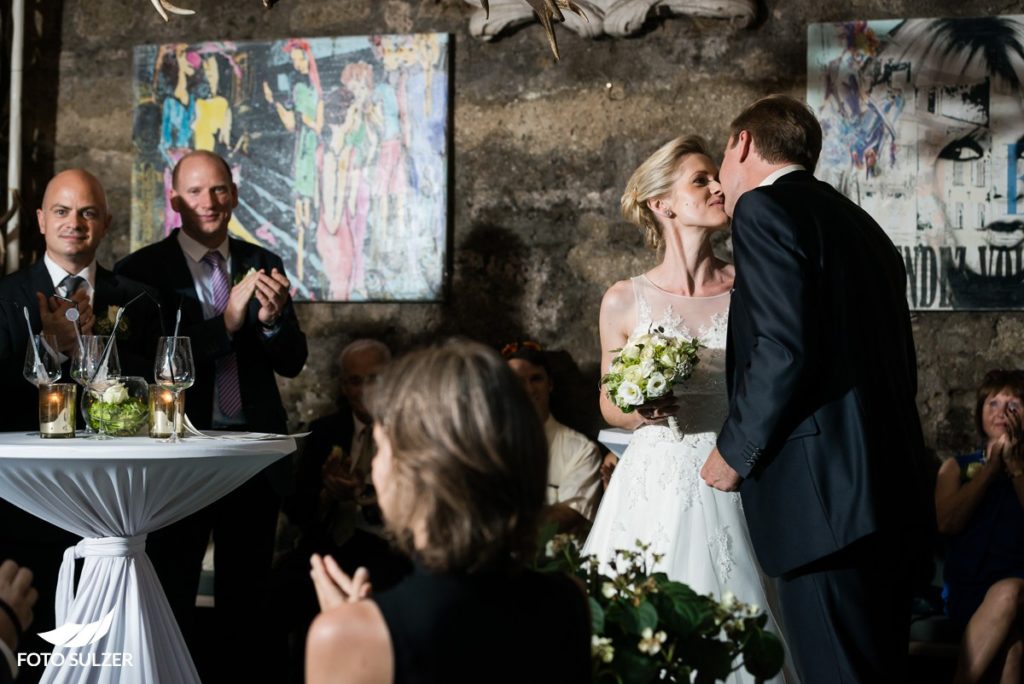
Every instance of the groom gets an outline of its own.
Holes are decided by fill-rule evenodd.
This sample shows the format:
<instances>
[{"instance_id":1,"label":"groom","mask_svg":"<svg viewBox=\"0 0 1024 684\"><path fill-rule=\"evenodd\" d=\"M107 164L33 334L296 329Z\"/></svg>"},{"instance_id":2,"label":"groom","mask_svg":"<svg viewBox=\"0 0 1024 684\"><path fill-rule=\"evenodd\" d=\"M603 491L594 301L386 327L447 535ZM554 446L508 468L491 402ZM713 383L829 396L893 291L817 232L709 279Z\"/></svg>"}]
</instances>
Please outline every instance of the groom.
<instances>
[{"instance_id":1,"label":"groom","mask_svg":"<svg viewBox=\"0 0 1024 684\"><path fill-rule=\"evenodd\" d=\"M720 175L732 228L736 276L731 305L727 365L730 413L700 474L715 489L741 492L752 541L764 571L777 579L783 626L792 658L803 682L904 681L908 641L911 545L917 529L927 529L933 515L922 434L915 402L917 368L901 257L881 228L867 213L812 174L821 148L822 131L812 112L797 99L773 95L753 103L733 121Z\"/></svg>"}]
</instances>

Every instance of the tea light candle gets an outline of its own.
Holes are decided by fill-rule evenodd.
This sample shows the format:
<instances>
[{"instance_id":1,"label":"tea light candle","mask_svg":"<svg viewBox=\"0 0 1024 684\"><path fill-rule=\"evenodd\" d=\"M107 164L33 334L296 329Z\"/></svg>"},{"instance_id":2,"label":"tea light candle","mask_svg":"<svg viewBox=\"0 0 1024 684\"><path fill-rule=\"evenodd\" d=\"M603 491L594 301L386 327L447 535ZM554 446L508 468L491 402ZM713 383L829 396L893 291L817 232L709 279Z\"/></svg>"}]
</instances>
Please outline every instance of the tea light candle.
<instances>
[{"instance_id":1,"label":"tea light candle","mask_svg":"<svg viewBox=\"0 0 1024 684\"><path fill-rule=\"evenodd\" d=\"M71 384L55 384L47 386L40 386L39 414L40 428L40 437L45 438L69 438L74 436L75 426L75 394L76 386Z\"/></svg>"},{"instance_id":2,"label":"tea light candle","mask_svg":"<svg viewBox=\"0 0 1024 684\"><path fill-rule=\"evenodd\" d=\"M175 415L175 403L173 393L156 385L151 385L149 393L149 406L150 410L149 435L154 438L168 438L171 434L172 430L176 430L180 436L183 431L181 399L179 399L177 415Z\"/></svg>"}]
</instances>

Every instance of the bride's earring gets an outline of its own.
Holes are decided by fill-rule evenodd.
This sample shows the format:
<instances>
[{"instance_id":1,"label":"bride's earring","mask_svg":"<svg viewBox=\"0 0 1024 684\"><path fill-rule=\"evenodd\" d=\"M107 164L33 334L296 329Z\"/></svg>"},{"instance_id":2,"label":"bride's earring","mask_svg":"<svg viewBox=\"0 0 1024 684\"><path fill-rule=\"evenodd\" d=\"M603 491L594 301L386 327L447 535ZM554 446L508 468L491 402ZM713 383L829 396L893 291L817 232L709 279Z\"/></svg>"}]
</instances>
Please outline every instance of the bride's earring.
<instances>
[{"instance_id":1,"label":"bride's earring","mask_svg":"<svg viewBox=\"0 0 1024 684\"><path fill-rule=\"evenodd\" d=\"M665 216L670 219L675 218L675 213L670 210L666 210L665 212Z\"/></svg>"}]
</instances>

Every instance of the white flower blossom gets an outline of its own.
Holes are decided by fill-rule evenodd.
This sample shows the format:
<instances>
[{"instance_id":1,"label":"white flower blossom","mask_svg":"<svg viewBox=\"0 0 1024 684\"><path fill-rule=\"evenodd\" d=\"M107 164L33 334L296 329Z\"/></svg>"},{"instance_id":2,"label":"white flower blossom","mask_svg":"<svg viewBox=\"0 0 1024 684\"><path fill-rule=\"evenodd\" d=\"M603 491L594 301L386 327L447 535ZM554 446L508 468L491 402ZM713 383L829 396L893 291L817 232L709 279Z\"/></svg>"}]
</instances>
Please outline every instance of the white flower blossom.
<instances>
[{"instance_id":1,"label":"white flower blossom","mask_svg":"<svg viewBox=\"0 0 1024 684\"><path fill-rule=\"evenodd\" d=\"M634 406L642 404L644 399L643 395L639 387L636 383L628 381L623 381L619 386L616 397L616 403L622 406Z\"/></svg>"},{"instance_id":2,"label":"white flower blossom","mask_svg":"<svg viewBox=\"0 0 1024 684\"><path fill-rule=\"evenodd\" d=\"M656 371L657 366L653 359L646 359L640 362L640 372L643 378L650 378Z\"/></svg>"},{"instance_id":3,"label":"white flower blossom","mask_svg":"<svg viewBox=\"0 0 1024 684\"><path fill-rule=\"evenodd\" d=\"M120 383L115 383L103 391L101 398L102 403L107 403L116 404L125 401L128 397L128 392L126 387Z\"/></svg>"},{"instance_id":4,"label":"white flower blossom","mask_svg":"<svg viewBox=\"0 0 1024 684\"><path fill-rule=\"evenodd\" d=\"M599 658L603 663L610 663L614 657L614 648L612 644L612 640L609 638L592 635L592 656Z\"/></svg>"},{"instance_id":5,"label":"white flower blossom","mask_svg":"<svg viewBox=\"0 0 1024 684\"><path fill-rule=\"evenodd\" d=\"M620 356L623 360L632 361L640 359L640 348L634 343L630 343L621 350Z\"/></svg>"},{"instance_id":6,"label":"white flower blossom","mask_svg":"<svg viewBox=\"0 0 1024 684\"><path fill-rule=\"evenodd\" d=\"M628 367L624 370L622 375L624 380L638 385L643 379L640 365L633 365Z\"/></svg>"},{"instance_id":7,"label":"white flower blossom","mask_svg":"<svg viewBox=\"0 0 1024 684\"><path fill-rule=\"evenodd\" d=\"M738 602L735 596L732 592L727 590L722 595L720 603L723 609L727 610L731 610Z\"/></svg>"},{"instance_id":8,"label":"white flower blossom","mask_svg":"<svg viewBox=\"0 0 1024 684\"><path fill-rule=\"evenodd\" d=\"M601 588L601 592L604 598L609 599L615 596L616 592L614 585L610 582L604 582Z\"/></svg>"},{"instance_id":9,"label":"white flower blossom","mask_svg":"<svg viewBox=\"0 0 1024 684\"><path fill-rule=\"evenodd\" d=\"M648 396L653 398L662 396L667 391L668 387L667 381L664 375L659 372L654 372L649 376L647 386L647 392Z\"/></svg>"},{"instance_id":10,"label":"white flower blossom","mask_svg":"<svg viewBox=\"0 0 1024 684\"><path fill-rule=\"evenodd\" d=\"M638 650L643 653L654 655L660 651L662 645L667 639L667 635L663 630L653 634L652 628L645 628L641 633L641 639L638 645Z\"/></svg>"}]
</instances>

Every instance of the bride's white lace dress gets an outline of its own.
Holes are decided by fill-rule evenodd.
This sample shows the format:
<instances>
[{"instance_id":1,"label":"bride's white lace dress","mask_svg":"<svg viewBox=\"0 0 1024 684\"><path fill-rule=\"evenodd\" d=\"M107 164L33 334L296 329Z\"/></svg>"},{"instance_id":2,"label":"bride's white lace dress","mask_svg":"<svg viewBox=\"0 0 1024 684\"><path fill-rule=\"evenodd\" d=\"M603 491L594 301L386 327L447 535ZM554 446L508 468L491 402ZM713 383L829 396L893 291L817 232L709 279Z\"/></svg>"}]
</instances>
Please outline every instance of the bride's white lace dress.
<instances>
[{"instance_id":1,"label":"bride's white lace dress","mask_svg":"<svg viewBox=\"0 0 1024 684\"><path fill-rule=\"evenodd\" d=\"M707 486L700 478L700 470L713 447L728 410L725 377L725 351L730 293L709 297L683 297L659 290L643 275L632 279L638 314L634 331L646 331L650 326L663 327L668 334L699 338L704 347L700 352L700 360L690 379L675 389L680 405L678 420L684 436L677 441L668 426L650 425L636 429L616 468L582 552L599 556L606 571L616 549L634 549L637 540L652 544L652 550L664 556L657 570L703 594L718 596L729 590L741 601L767 607L769 603L748 534L739 493L724 493ZM753 678L743 670L726 681L733 683L753 682ZM773 619L768 628L780 634Z\"/></svg>"}]
</instances>

